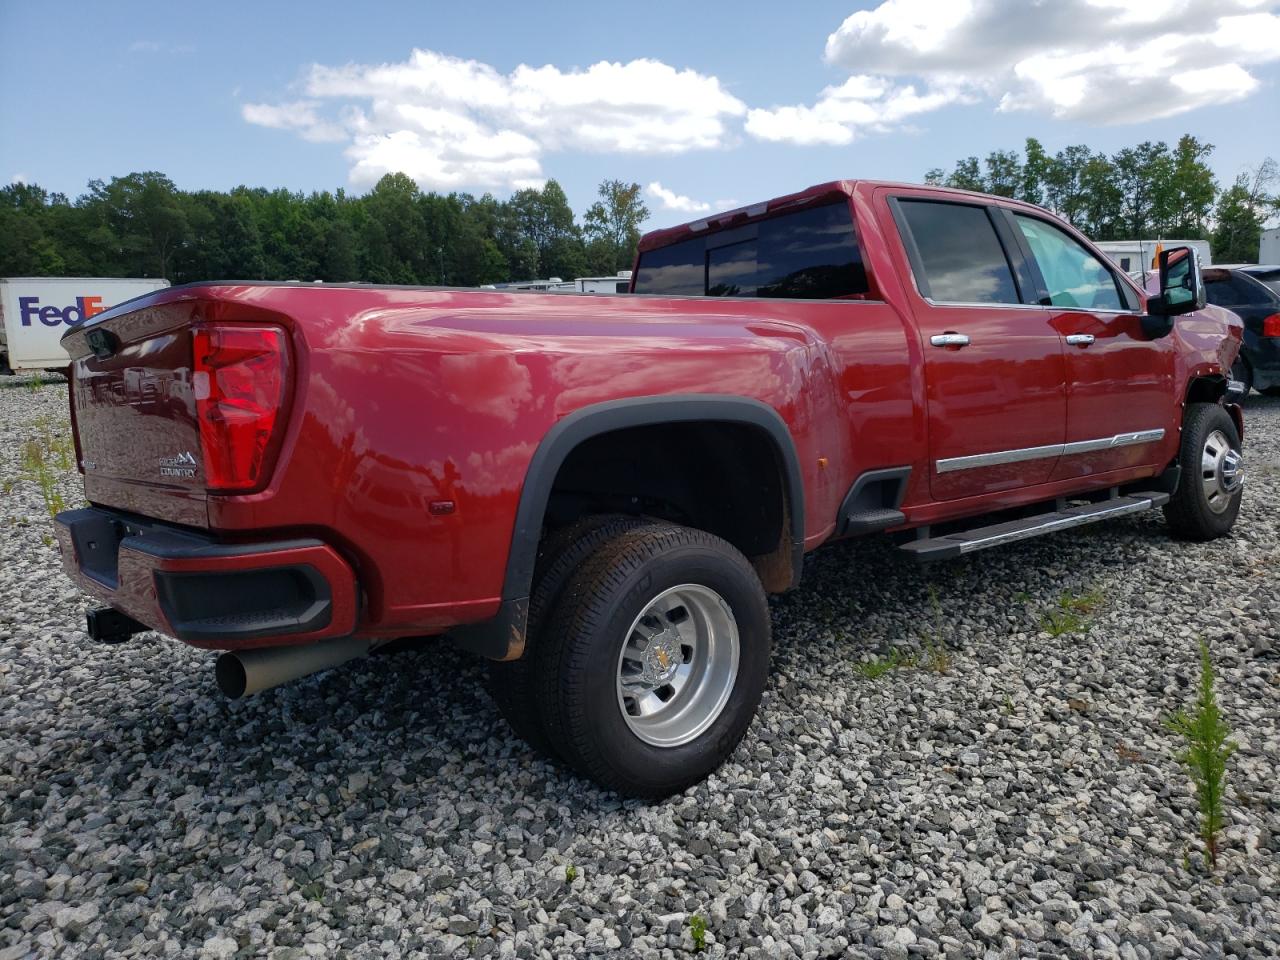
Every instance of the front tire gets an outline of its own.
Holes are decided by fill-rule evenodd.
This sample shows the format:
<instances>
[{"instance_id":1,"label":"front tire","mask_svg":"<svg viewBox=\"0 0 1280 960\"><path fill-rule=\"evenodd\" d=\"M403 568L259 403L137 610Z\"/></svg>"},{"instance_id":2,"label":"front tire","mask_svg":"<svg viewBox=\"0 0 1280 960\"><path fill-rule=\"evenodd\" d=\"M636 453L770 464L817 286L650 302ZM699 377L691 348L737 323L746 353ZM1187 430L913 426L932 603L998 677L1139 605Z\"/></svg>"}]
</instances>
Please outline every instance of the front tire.
<instances>
[{"instance_id":1,"label":"front tire","mask_svg":"<svg viewBox=\"0 0 1280 960\"><path fill-rule=\"evenodd\" d=\"M771 629L767 600L759 578L744 556L728 543L703 531L667 524L648 524L621 535L587 560L568 585L538 651L536 666L545 731L568 762L579 772L624 795L654 800L680 791L716 770L737 746L756 712L767 677Z\"/></svg>"},{"instance_id":2,"label":"front tire","mask_svg":"<svg viewBox=\"0 0 1280 960\"><path fill-rule=\"evenodd\" d=\"M1231 529L1238 515L1243 490L1244 468L1240 438L1232 418L1221 405L1210 403L1194 403L1187 406L1183 426L1179 462L1182 469L1179 486L1164 509L1172 534L1179 539L1205 541L1225 536Z\"/></svg>"}]
</instances>

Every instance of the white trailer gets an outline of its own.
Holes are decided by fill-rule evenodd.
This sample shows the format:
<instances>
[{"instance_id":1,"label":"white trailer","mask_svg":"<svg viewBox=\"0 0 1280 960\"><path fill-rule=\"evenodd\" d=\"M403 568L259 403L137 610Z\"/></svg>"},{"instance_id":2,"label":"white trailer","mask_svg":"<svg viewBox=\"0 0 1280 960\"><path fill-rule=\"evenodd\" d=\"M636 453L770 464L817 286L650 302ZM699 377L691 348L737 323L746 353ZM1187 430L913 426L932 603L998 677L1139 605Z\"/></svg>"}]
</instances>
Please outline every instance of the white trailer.
<instances>
[{"instance_id":1,"label":"white trailer","mask_svg":"<svg viewBox=\"0 0 1280 960\"><path fill-rule=\"evenodd\" d=\"M119 278L0 278L0 372L67 368L70 359L59 343L61 336L69 329L118 304L169 285L167 280Z\"/></svg>"},{"instance_id":2,"label":"white trailer","mask_svg":"<svg viewBox=\"0 0 1280 960\"><path fill-rule=\"evenodd\" d=\"M1209 241L1198 240L1164 239L1162 240L1138 240L1102 241L1095 244L1101 250L1126 273L1150 272L1154 270L1153 262L1158 249L1168 249L1182 246L1191 247L1197 251L1202 266L1207 267L1213 263Z\"/></svg>"},{"instance_id":3,"label":"white trailer","mask_svg":"<svg viewBox=\"0 0 1280 960\"><path fill-rule=\"evenodd\" d=\"M1280 228L1266 229L1260 235L1258 264L1275 265L1280 264Z\"/></svg>"}]
</instances>

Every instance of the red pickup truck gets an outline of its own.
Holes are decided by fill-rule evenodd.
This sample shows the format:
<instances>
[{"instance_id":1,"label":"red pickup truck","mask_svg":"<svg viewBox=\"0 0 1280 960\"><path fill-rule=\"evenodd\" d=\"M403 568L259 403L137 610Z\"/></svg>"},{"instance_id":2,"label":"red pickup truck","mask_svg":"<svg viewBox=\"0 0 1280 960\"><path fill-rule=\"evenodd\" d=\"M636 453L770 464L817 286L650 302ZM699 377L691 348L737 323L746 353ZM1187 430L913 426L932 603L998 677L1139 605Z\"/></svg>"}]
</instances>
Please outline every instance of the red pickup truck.
<instances>
[{"instance_id":1,"label":"red pickup truck","mask_svg":"<svg viewBox=\"0 0 1280 960\"><path fill-rule=\"evenodd\" d=\"M442 634L493 661L493 695L514 729L538 748L622 793L654 798L683 788L710 773L737 745L757 708L770 662L769 594L797 586L804 553L836 539L886 531L917 559L939 559L1162 505L1174 535L1202 540L1226 535L1237 516L1244 477L1238 387L1229 377L1242 334L1234 315L1206 306L1197 259L1186 247L1164 252L1158 294L1146 295L1077 232L1040 208L1000 198L929 187L843 180L643 237L628 296L226 281L169 288L119 306L68 332L72 417L88 506L56 517L58 542L69 575L108 606L89 615L91 636L113 642L150 628L216 651L219 686L239 696L355 657L396 638Z\"/></svg>"}]
</instances>

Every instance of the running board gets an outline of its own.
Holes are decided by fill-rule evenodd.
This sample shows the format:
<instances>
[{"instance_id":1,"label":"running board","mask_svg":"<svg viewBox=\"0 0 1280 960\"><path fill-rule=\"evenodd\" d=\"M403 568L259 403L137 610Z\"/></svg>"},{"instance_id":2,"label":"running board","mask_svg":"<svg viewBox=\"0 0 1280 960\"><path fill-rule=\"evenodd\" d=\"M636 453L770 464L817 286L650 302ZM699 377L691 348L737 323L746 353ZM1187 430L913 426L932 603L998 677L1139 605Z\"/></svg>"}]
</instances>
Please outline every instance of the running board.
<instances>
[{"instance_id":1,"label":"running board","mask_svg":"<svg viewBox=\"0 0 1280 960\"><path fill-rule=\"evenodd\" d=\"M976 551L1117 517L1142 512L1168 503L1168 493L1150 491L1115 497L1103 501L1072 506L1017 520L1009 521L932 538L919 539L902 545L901 549L913 555L921 562L952 558Z\"/></svg>"}]
</instances>

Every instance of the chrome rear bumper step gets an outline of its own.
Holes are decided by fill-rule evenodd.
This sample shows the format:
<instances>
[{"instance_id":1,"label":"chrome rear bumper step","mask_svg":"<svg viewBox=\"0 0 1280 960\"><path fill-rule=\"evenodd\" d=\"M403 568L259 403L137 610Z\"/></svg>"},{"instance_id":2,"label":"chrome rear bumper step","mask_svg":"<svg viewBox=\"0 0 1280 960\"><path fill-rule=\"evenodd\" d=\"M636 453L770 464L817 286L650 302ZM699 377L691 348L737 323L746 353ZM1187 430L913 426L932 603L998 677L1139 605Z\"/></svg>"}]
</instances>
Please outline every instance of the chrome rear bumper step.
<instances>
[{"instance_id":1,"label":"chrome rear bumper step","mask_svg":"<svg viewBox=\"0 0 1280 960\"><path fill-rule=\"evenodd\" d=\"M1097 502L1066 507L1029 517L966 530L937 537L919 539L902 545L901 549L913 555L922 562L952 558L976 551L1130 514L1142 512L1166 504L1170 498L1167 493L1153 491L1124 495Z\"/></svg>"}]
</instances>

